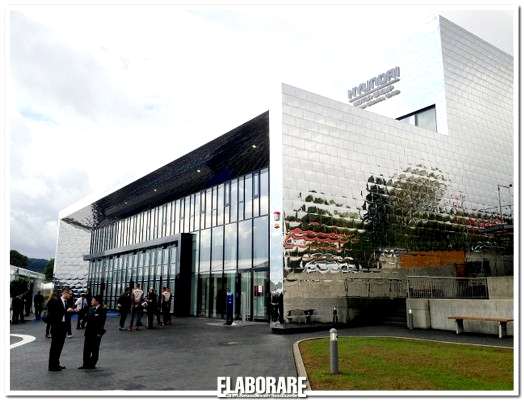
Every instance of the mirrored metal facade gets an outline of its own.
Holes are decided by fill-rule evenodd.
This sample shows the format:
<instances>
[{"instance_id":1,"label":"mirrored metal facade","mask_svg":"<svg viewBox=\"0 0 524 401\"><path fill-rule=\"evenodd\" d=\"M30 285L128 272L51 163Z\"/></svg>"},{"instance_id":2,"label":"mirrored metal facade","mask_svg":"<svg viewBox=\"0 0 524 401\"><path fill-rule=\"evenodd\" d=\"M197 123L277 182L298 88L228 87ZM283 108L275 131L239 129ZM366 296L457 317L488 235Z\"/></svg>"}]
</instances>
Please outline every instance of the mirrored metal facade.
<instances>
[{"instance_id":1,"label":"mirrored metal facade","mask_svg":"<svg viewBox=\"0 0 524 401\"><path fill-rule=\"evenodd\" d=\"M512 58L441 17L437 35L441 50L442 75L427 79L445 87L445 102L432 101L437 113L445 117L447 132L417 126L368 111L364 110L284 84L282 108L284 247L283 312L275 316L275 326L293 324L295 310L308 311L319 322L331 322L336 307L342 321L351 320L351 311L346 302L352 295L351 281L361 277L403 278L407 275L445 275L449 276L512 275L513 228L512 195L513 174L512 77Z\"/></svg>"}]
</instances>

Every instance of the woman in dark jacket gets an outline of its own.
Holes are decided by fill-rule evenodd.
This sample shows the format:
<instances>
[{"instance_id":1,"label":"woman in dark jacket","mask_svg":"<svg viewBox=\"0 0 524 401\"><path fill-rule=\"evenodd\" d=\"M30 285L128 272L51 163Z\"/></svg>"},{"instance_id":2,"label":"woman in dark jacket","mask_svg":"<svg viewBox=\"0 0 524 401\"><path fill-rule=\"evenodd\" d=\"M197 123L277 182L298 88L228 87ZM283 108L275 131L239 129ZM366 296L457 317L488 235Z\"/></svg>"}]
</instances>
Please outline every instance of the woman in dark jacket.
<instances>
[{"instance_id":1,"label":"woman in dark jacket","mask_svg":"<svg viewBox=\"0 0 524 401\"><path fill-rule=\"evenodd\" d=\"M126 318L130 311L131 307L131 294L130 289L128 286L120 296L117 303L118 304L118 308L120 315L119 330L125 330L125 324Z\"/></svg>"},{"instance_id":2,"label":"woman in dark jacket","mask_svg":"<svg viewBox=\"0 0 524 401\"><path fill-rule=\"evenodd\" d=\"M160 322L160 313L159 309L158 296L154 288L150 288L148 293L146 303L147 301L148 329L154 329L153 321L156 314L158 325Z\"/></svg>"}]
</instances>

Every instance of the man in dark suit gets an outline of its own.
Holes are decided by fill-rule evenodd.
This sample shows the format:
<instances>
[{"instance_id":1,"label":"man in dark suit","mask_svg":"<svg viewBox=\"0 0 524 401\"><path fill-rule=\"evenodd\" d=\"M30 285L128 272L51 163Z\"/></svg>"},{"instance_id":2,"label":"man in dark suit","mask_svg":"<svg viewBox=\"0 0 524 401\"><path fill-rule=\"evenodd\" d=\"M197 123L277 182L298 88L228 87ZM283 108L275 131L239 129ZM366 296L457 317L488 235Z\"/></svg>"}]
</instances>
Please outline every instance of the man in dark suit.
<instances>
[{"instance_id":1,"label":"man in dark suit","mask_svg":"<svg viewBox=\"0 0 524 401\"><path fill-rule=\"evenodd\" d=\"M78 368L80 369L95 369L99 356L99 350L102 337L105 332L106 310L103 305L103 299L101 295L93 296L91 303L91 307L88 312L86 319L85 337L83 355L83 365Z\"/></svg>"},{"instance_id":2,"label":"man in dark suit","mask_svg":"<svg viewBox=\"0 0 524 401\"><path fill-rule=\"evenodd\" d=\"M66 337L66 313L68 310L68 301L70 294L68 290L64 289L60 298L54 298L49 301L47 306L48 310L47 319L51 326L51 334L52 338L49 356L49 371L60 371L66 367L60 365L60 357ZM69 308L71 313L72 309L73 308Z\"/></svg>"}]
</instances>

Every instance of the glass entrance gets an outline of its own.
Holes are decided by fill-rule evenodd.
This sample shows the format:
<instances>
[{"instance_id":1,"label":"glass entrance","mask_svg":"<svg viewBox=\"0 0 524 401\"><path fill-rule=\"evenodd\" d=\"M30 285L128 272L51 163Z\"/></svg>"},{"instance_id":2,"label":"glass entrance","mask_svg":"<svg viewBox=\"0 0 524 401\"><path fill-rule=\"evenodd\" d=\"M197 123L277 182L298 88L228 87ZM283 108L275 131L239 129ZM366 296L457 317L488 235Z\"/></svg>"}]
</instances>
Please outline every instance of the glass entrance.
<instances>
[{"instance_id":1,"label":"glass entrance","mask_svg":"<svg viewBox=\"0 0 524 401\"><path fill-rule=\"evenodd\" d=\"M251 292L251 287L252 273L249 271L245 271L240 273L240 280L241 284L240 293L240 317L247 320L251 318L251 301L252 297Z\"/></svg>"},{"instance_id":2,"label":"glass entrance","mask_svg":"<svg viewBox=\"0 0 524 401\"><path fill-rule=\"evenodd\" d=\"M253 320L268 320L269 288L269 272L265 271L254 271L253 274Z\"/></svg>"},{"instance_id":3,"label":"glass entrance","mask_svg":"<svg viewBox=\"0 0 524 401\"><path fill-rule=\"evenodd\" d=\"M211 310L210 317L215 318L224 318L225 295L225 291L223 287L223 278L221 273L219 274L211 274L211 280L210 284L211 296L210 303L211 301L210 312Z\"/></svg>"}]
</instances>

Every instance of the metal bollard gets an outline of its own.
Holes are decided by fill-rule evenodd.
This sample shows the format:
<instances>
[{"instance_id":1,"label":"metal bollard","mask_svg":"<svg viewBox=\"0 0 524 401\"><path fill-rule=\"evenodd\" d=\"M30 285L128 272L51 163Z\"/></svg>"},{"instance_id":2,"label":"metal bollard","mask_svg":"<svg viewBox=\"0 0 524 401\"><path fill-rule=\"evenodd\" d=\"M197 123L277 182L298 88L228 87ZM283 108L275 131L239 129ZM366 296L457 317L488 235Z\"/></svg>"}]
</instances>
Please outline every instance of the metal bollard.
<instances>
[{"instance_id":1,"label":"metal bollard","mask_svg":"<svg viewBox=\"0 0 524 401\"><path fill-rule=\"evenodd\" d=\"M333 374L337 374L339 373L338 362L338 338L337 331L335 328L331 328L333 329L330 329L330 373Z\"/></svg>"},{"instance_id":2,"label":"metal bollard","mask_svg":"<svg viewBox=\"0 0 524 401\"><path fill-rule=\"evenodd\" d=\"M414 328L413 317L412 309L409 309L408 312L408 329L412 330Z\"/></svg>"}]
</instances>

